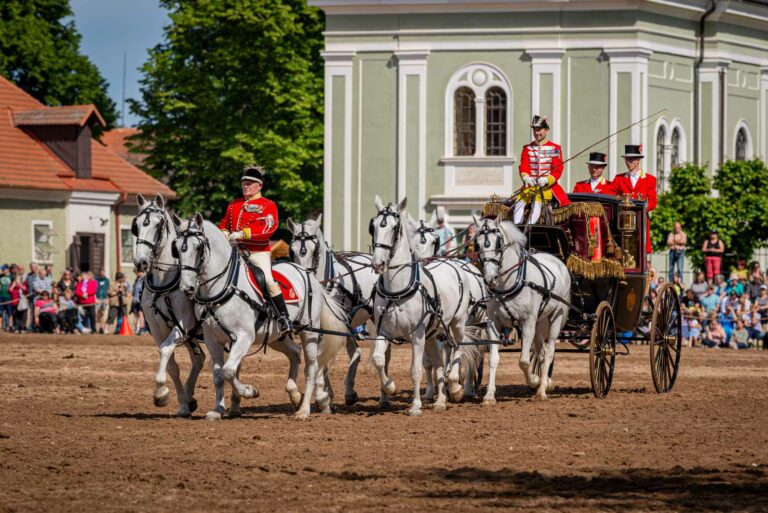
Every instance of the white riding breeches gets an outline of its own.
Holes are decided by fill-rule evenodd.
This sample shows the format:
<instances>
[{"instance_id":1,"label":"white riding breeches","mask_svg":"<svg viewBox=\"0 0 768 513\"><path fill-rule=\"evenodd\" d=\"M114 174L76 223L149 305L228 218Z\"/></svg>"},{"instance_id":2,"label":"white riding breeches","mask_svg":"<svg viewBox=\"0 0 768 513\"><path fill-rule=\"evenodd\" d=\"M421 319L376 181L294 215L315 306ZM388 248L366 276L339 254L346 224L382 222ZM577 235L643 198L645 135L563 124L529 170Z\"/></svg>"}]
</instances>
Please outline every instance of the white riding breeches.
<instances>
[{"instance_id":1,"label":"white riding breeches","mask_svg":"<svg viewBox=\"0 0 768 513\"><path fill-rule=\"evenodd\" d=\"M281 290L279 286L275 281L272 275L271 266L271 254L267 251L262 252L255 252L250 254L248 258L249 263L259 268L263 271L269 295L272 297L277 296L281 294Z\"/></svg>"}]
</instances>

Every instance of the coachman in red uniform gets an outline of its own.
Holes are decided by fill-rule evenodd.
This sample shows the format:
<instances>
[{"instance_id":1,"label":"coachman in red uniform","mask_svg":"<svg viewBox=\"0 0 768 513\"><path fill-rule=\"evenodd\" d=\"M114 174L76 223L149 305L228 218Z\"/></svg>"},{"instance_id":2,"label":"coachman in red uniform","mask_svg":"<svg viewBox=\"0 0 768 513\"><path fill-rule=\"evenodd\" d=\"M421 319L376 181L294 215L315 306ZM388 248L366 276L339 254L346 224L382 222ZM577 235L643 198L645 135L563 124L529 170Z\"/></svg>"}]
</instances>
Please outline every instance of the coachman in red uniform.
<instances>
[{"instance_id":1,"label":"coachman in red uniform","mask_svg":"<svg viewBox=\"0 0 768 513\"><path fill-rule=\"evenodd\" d=\"M644 157L642 153L642 145L625 145L625 153L623 156L628 172L617 175L613 182L617 195L629 195L634 199L646 201L648 214L657 207L657 182L655 177L641 169L640 162ZM650 234L650 217L647 218L647 252L651 254L652 248Z\"/></svg>"},{"instance_id":2,"label":"coachman in red uniform","mask_svg":"<svg viewBox=\"0 0 768 513\"><path fill-rule=\"evenodd\" d=\"M577 182L574 187L573 193L588 193L612 195L616 194L614 185L611 181L606 179L603 175L607 162L607 158L606 154L599 152L591 152L587 162L590 178L586 180Z\"/></svg>"},{"instance_id":3,"label":"coachman in red uniform","mask_svg":"<svg viewBox=\"0 0 768 513\"><path fill-rule=\"evenodd\" d=\"M534 140L523 148L520 161L519 173L525 187L520 193L514 205L513 220L514 224L522 224L525 205L531 204L531 212L528 219L528 224L533 224L539 221L542 210L542 203L549 203L554 198L561 207L570 204L567 195L558 182L563 170L563 156L561 146L547 139L549 127L546 117L535 115L532 120L531 127L533 131Z\"/></svg>"},{"instance_id":4,"label":"coachman in red uniform","mask_svg":"<svg viewBox=\"0 0 768 513\"><path fill-rule=\"evenodd\" d=\"M241 182L244 197L231 201L219 226L231 242L235 242L246 257L250 265L258 267L263 271L269 295L278 312L278 326L282 334L291 332L291 325L286 305L280 287L274 280L271 269L271 257L269 239L278 227L278 213L276 203L260 195L263 185L263 167L256 165L249 165L244 168Z\"/></svg>"}]
</instances>

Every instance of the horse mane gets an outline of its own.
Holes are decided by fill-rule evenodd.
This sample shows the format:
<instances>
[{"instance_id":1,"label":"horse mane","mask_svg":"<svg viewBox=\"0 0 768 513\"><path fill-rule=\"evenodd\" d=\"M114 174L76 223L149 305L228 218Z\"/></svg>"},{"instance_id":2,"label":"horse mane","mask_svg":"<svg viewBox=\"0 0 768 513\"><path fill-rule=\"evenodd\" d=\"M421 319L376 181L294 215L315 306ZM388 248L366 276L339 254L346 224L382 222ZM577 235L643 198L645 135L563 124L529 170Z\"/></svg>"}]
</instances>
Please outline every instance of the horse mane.
<instances>
[{"instance_id":1,"label":"horse mane","mask_svg":"<svg viewBox=\"0 0 768 513\"><path fill-rule=\"evenodd\" d=\"M525 247L527 243L527 240L525 235L513 222L509 221L503 221L497 224L500 229L506 236L510 242L515 243L523 247Z\"/></svg>"}]
</instances>

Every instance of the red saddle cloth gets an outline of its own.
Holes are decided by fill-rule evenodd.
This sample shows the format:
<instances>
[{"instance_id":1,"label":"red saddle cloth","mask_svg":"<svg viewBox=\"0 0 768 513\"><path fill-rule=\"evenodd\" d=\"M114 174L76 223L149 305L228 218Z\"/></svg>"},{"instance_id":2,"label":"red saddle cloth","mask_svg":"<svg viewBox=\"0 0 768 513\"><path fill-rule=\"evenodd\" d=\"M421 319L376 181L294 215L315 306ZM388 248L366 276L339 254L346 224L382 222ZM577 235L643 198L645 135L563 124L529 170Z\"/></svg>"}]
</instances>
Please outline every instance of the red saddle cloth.
<instances>
[{"instance_id":1,"label":"red saddle cloth","mask_svg":"<svg viewBox=\"0 0 768 513\"><path fill-rule=\"evenodd\" d=\"M273 278L280 287L284 299L286 303L294 303L300 301L301 298L294 286L284 275L273 269L272 272ZM265 294L258 285L254 277L252 270L249 265L245 267L248 269L247 276L249 281L255 292L264 300Z\"/></svg>"}]
</instances>

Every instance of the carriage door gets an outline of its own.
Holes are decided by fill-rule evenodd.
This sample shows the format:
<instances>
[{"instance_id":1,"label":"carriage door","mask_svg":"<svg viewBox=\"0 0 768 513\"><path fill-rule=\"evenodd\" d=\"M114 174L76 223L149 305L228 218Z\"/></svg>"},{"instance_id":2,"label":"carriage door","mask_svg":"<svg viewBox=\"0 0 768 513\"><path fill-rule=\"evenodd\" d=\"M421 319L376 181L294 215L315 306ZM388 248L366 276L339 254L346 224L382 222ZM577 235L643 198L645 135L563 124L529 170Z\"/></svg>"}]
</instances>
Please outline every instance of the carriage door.
<instances>
[{"instance_id":1,"label":"carriage door","mask_svg":"<svg viewBox=\"0 0 768 513\"><path fill-rule=\"evenodd\" d=\"M78 232L75 236L71 248L70 265L75 269L81 271L92 271L96 273L104 266L104 234L94 233L84 233Z\"/></svg>"}]
</instances>

